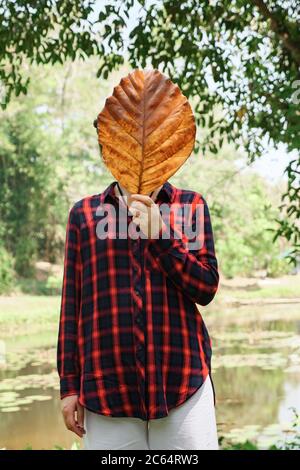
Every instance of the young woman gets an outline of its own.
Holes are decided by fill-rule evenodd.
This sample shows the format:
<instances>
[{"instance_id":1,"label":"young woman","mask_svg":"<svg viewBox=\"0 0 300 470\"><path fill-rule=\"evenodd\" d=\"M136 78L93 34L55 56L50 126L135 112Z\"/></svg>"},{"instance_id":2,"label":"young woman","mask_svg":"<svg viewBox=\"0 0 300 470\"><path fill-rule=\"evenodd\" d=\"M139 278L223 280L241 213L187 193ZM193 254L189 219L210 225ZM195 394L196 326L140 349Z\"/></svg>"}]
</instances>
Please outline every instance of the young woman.
<instances>
[{"instance_id":1,"label":"young woman","mask_svg":"<svg viewBox=\"0 0 300 470\"><path fill-rule=\"evenodd\" d=\"M211 340L197 304L206 305L212 301L218 288L219 277L209 210L205 199L198 192L177 188L168 181L147 195L131 194L118 181L114 181L101 193L86 197L75 203L69 213L66 235L64 270L57 354L57 365L60 378L60 393L63 417L67 428L83 438L84 449L218 449L218 442L215 409L215 393L211 375ZM182 227L182 215L186 206L191 210L187 229L195 235L196 241L190 244L184 232L178 237L178 227Z\"/></svg>"}]
</instances>

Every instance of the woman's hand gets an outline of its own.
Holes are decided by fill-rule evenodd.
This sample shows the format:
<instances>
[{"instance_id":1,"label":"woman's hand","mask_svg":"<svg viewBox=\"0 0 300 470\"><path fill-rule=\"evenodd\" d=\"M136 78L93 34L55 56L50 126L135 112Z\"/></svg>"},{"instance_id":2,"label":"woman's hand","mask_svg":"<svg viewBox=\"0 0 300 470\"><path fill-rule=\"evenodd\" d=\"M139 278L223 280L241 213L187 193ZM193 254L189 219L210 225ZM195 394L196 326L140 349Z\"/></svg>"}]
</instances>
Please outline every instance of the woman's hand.
<instances>
[{"instance_id":1,"label":"woman's hand","mask_svg":"<svg viewBox=\"0 0 300 470\"><path fill-rule=\"evenodd\" d=\"M82 438L86 432L84 428L84 408L78 401L78 395L72 395L64 397L61 401L61 408L65 424L68 430L73 432ZM74 415L76 411L77 416Z\"/></svg>"},{"instance_id":2,"label":"woman's hand","mask_svg":"<svg viewBox=\"0 0 300 470\"><path fill-rule=\"evenodd\" d=\"M138 194L131 194L131 203L129 207L129 211L133 214L132 220L138 225L147 238L156 238L163 224L164 223L160 213L159 207L150 197L150 196Z\"/></svg>"}]
</instances>

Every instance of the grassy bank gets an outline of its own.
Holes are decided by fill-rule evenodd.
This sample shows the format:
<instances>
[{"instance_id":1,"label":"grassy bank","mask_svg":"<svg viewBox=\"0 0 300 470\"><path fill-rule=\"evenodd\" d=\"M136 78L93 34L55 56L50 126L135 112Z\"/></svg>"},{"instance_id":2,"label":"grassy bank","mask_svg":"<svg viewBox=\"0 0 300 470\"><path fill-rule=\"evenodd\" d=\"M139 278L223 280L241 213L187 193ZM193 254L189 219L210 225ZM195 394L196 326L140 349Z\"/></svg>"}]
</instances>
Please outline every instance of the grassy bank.
<instances>
[{"instance_id":1,"label":"grassy bank","mask_svg":"<svg viewBox=\"0 0 300 470\"><path fill-rule=\"evenodd\" d=\"M32 334L56 329L59 316L60 296L47 296L27 295L8 296L0 296L0 336L3 338L18 335Z\"/></svg>"},{"instance_id":2,"label":"grassy bank","mask_svg":"<svg viewBox=\"0 0 300 470\"><path fill-rule=\"evenodd\" d=\"M18 335L34 334L57 329L59 316L60 302L60 294L52 295L46 295L40 294L40 283L35 284L33 280L26 282L27 289L30 285L32 294L22 292L19 290L9 296L0 296L0 335L2 338ZM300 277L299 276L285 276L281 278L268 280L246 279L221 280L218 292L213 302L206 308L211 310L222 311L229 306L234 304L252 300L255 303L261 300L274 299L293 299L300 302Z\"/></svg>"}]
</instances>

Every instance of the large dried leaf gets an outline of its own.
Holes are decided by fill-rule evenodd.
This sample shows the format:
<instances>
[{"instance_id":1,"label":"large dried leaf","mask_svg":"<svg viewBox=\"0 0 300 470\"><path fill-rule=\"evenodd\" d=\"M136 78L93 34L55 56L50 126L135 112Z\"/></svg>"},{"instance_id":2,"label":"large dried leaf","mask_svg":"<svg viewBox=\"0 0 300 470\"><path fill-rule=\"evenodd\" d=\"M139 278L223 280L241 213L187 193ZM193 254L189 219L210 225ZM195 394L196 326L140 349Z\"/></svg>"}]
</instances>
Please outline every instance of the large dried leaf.
<instances>
[{"instance_id":1,"label":"large dried leaf","mask_svg":"<svg viewBox=\"0 0 300 470\"><path fill-rule=\"evenodd\" d=\"M178 86L156 69L150 70L141 70L137 69L120 80L119 84L114 89L112 96L106 99L105 106L97 117L98 138L102 153L103 161L116 179L131 193L147 194L162 184L179 169L191 154L194 146L196 129L195 120L190 104Z\"/></svg>"}]
</instances>

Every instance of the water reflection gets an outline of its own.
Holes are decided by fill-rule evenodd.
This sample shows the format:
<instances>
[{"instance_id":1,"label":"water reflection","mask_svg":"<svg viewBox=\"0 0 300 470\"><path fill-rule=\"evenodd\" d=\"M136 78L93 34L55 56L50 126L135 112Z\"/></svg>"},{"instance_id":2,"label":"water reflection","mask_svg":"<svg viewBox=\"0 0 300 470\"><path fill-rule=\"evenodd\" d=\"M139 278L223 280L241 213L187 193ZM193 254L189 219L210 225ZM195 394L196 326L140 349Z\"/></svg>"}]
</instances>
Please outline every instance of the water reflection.
<instances>
[{"instance_id":1,"label":"water reflection","mask_svg":"<svg viewBox=\"0 0 300 470\"><path fill-rule=\"evenodd\" d=\"M300 310L298 304L276 305L243 306L223 310L221 314L208 307L201 311L213 341L213 377L216 390L217 406L217 417L219 434L227 436L231 439L250 438L261 436L261 446L265 445L289 425L292 416L291 405L300 411ZM60 402L58 392L58 378L56 370L56 345L57 331L51 331L37 337L22 337L6 342L6 365L0 369L0 447L10 449L23 449L30 445L34 449L50 449L59 446L69 449L74 441L81 445L81 440L65 429L60 410Z\"/></svg>"},{"instance_id":2,"label":"water reflection","mask_svg":"<svg viewBox=\"0 0 300 470\"><path fill-rule=\"evenodd\" d=\"M49 391L46 393L51 395L51 399L44 402L38 402L34 401L29 406L23 407L22 411L11 413L3 413L1 416L1 446L10 449L23 449L29 446L33 449L52 449L58 446L70 449L72 443L76 440L76 436L65 430L60 411L60 404L57 398L57 393L55 390ZM28 393L33 395L37 391L34 389L28 389Z\"/></svg>"}]
</instances>

